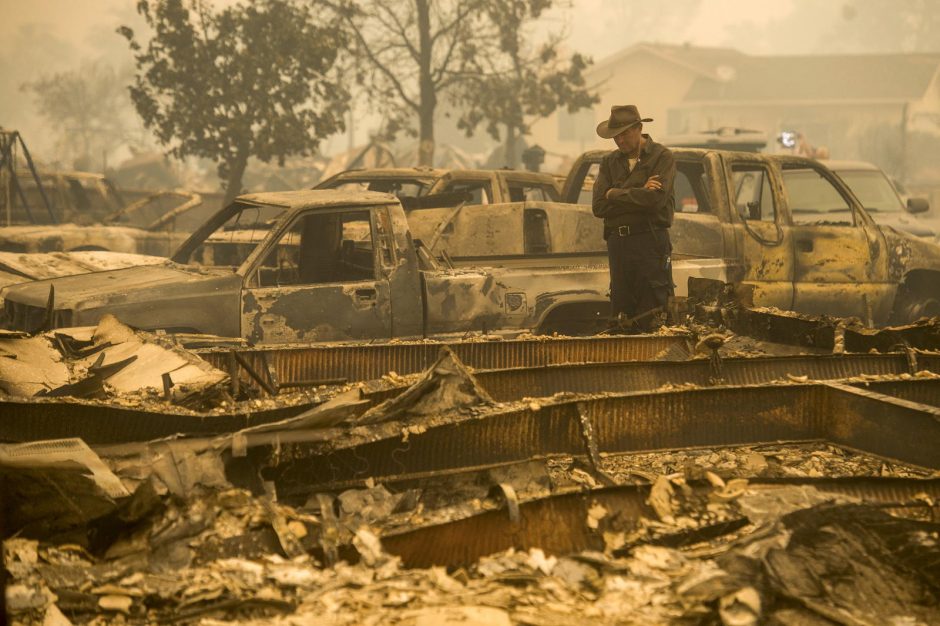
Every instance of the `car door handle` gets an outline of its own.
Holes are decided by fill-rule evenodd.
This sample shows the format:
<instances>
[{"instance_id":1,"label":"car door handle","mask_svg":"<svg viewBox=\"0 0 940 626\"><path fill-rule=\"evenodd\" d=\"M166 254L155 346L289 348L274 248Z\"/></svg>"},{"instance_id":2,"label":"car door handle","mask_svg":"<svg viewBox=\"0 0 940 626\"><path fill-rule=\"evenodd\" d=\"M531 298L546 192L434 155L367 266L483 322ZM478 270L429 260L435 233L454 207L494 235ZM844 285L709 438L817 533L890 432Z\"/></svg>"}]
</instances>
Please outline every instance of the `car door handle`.
<instances>
[{"instance_id":1,"label":"car door handle","mask_svg":"<svg viewBox=\"0 0 940 626\"><path fill-rule=\"evenodd\" d=\"M365 288L361 289L355 289L355 296L358 301L377 300L377 293L376 289L372 288Z\"/></svg>"},{"instance_id":2,"label":"car door handle","mask_svg":"<svg viewBox=\"0 0 940 626\"><path fill-rule=\"evenodd\" d=\"M814 248L814 243L812 239L797 239L796 242L797 249L802 252L812 252Z\"/></svg>"}]
</instances>

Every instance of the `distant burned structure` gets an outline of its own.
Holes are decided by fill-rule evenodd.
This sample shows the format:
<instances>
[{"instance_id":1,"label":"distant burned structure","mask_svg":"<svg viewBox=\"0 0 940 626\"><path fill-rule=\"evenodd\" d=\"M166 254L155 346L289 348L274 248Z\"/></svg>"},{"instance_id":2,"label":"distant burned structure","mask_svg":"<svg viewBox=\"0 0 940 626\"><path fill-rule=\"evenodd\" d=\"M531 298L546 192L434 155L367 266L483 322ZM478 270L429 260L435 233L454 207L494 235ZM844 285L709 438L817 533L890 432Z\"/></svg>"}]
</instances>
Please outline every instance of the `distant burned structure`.
<instances>
[{"instance_id":1,"label":"distant burned structure","mask_svg":"<svg viewBox=\"0 0 940 626\"><path fill-rule=\"evenodd\" d=\"M136 198L129 200L105 175L88 172L44 170L36 166L22 137L16 130L0 130L0 251L26 253L40 252L107 251L168 256L206 216L192 210L202 205L202 195L182 190L169 190L152 193L132 193Z\"/></svg>"}]
</instances>

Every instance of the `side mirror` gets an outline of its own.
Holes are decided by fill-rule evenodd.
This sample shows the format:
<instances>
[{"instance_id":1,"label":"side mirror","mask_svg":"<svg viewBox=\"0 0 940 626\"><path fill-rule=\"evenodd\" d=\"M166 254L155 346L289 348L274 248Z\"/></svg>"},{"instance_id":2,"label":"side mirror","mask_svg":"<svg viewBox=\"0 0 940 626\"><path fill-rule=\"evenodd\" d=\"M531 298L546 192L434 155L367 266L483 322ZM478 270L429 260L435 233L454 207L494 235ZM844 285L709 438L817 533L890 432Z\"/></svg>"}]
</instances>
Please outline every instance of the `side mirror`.
<instances>
[{"instance_id":1,"label":"side mirror","mask_svg":"<svg viewBox=\"0 0 940 626\"><path fill-rule=\"evenodd\" d=\"M747 207L748 219L752 220L757 221L761 220L761 207L759 202L755 201L751 201L747 203Z\"/></svg>"},{"instance_id":2,"label":"side mirror","mask_svg":"<svg viewBox=\"0 0 940 626\"><path fill-rule=\"evenodd\" d=\"M926 198L918 197L908 198L907 205L907 211L912 214L921 213L928 211L930 207L929 202Z\"/></svg>"}]
</instances>

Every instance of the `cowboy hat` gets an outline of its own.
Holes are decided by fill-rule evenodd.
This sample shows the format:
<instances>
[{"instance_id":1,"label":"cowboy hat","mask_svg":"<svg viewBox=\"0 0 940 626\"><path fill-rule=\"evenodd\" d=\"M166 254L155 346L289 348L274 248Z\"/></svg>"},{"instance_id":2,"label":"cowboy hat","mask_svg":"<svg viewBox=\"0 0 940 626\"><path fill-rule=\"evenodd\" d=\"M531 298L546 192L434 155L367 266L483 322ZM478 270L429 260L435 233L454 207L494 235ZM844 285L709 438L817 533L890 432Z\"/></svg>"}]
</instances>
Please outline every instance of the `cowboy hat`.
<instances>
[{"instance_id":1,"label":"cowboy hat","mask_svg":"<svg viewBox=\"0 0 940 626\"><path fill-rule=\"evenodd\" d=\"M599 136L606 139L612 138L618 134L639 123L646 122L652 122L653 118L641 118L636 105L616 105L611 107L610 118L600 123L597 127L596 131Z\"/></svg>"}]
</instances>

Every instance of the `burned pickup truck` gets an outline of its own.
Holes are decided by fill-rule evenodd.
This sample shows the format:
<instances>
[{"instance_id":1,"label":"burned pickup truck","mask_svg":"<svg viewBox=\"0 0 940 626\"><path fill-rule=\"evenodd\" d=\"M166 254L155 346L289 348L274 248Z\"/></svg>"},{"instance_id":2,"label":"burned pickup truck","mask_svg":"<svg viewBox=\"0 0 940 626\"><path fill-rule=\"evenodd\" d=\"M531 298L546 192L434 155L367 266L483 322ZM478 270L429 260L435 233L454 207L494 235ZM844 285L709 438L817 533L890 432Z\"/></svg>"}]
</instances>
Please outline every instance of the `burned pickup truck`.
<instances>
[{"instance_id":1,"label":"burned pickup truck","mask_svg":"<svg viewBox=\"0 0 940 626\"><path fill-rule=\"evenodd\" d=\"M940 246L892 229L879 227L843 180L819 161L793 156L717 150L674 148L677 170L675 183L676 213L671 233L674 258L717 258L726 260L728 273L745 305L774 307L804 313L858 318L878 324L910 322L924 316L940 316ZM572 168L562 191L562 201L588 208L593 177L606 150L584 153Z\"/></svg>"},{"instance_id":2,"label":"burned pickup truck","mask_svg":"<svg viewBox=\"0 0 940 626\"><path fill-rule=\"evenodd\" d=\"M857 317L875 323L903 323L940 314L940 246L877 224L845 181L819 161L802 158L712 149L673 148L678 170L675 181L676 213L671 233L674 262L699 262L703 259L722 259L744 305L767 306L804 313ZM565 267L576 265L607 265L601 220L594 217L590 208L593 174L606 151L590 151L581 156L568 174L560 202L536 198L485 204L467 201L448 207L433 206L405 209L413 237L420 238L432 255L441 255L456 266ZM374 178L374 185L400 183L420 170L361 170L338 175L334 180ZM444 179L426 192L425 198L445 195L448 183ZM677 276L677 295L686 295L686 284Z\"/></svg>"},{"instance_id":3,"label":"burned pickup truck","mask_svg":"<svg viewBox=\"0 0 940 626\"><path fill-rule=\"evenodd\" d=\"M575 210L571 205L560 202L558 177L544 173L506 169L494 170L477 169L455 170L440 168L418 167L414 168L375 168L355 169L342 172L318 184L316 189L360 189L392 193L402 200L413 236L421 241L432 255L447 255L449 262L459 266L524 264L529 265L584 265L606 263L606 248L602 238L602 225L589 210Z\"/></svg>"},{"instance_id":4,"label":"burned pickup truck","mask_svg":"<svg viewBox=\"0 0 940 626\"><path fill-rule=\"evenodd\" d=\"M214 216L184 243L166 266L139 267L40 281L10 287L1 292L8 327L32 332L41 328L92 325L108 312L127 324L140 329L198 333L245 338L256 343L331 341L457 335L475 332L509 334L521 331L596 332L608 321L608 275L606 266L558 268L440 268L413 240L401 202L394 195L365 191L308 190L244 195ZM721 259L706 259L674 264L676 282L686 285L689 277L727 279Z\"/></svg>"},{"instance_id":5,"label":"burned pickup truck","mask_svg":"<svg viewBox=\"0 0 940 626\"><path fill-rule=\"evenodd\" d=\"M507 169L493 170L477 169L455 170L442 168L416 167L412 168L372 168L347 170L320 182L315 189L371 190L391 193L400 198L422 198L433 195L466 193L468 205L481 205L528 201L557 201L559 197L558 181L551 174Z\"/></svg>"}]
</instances>

